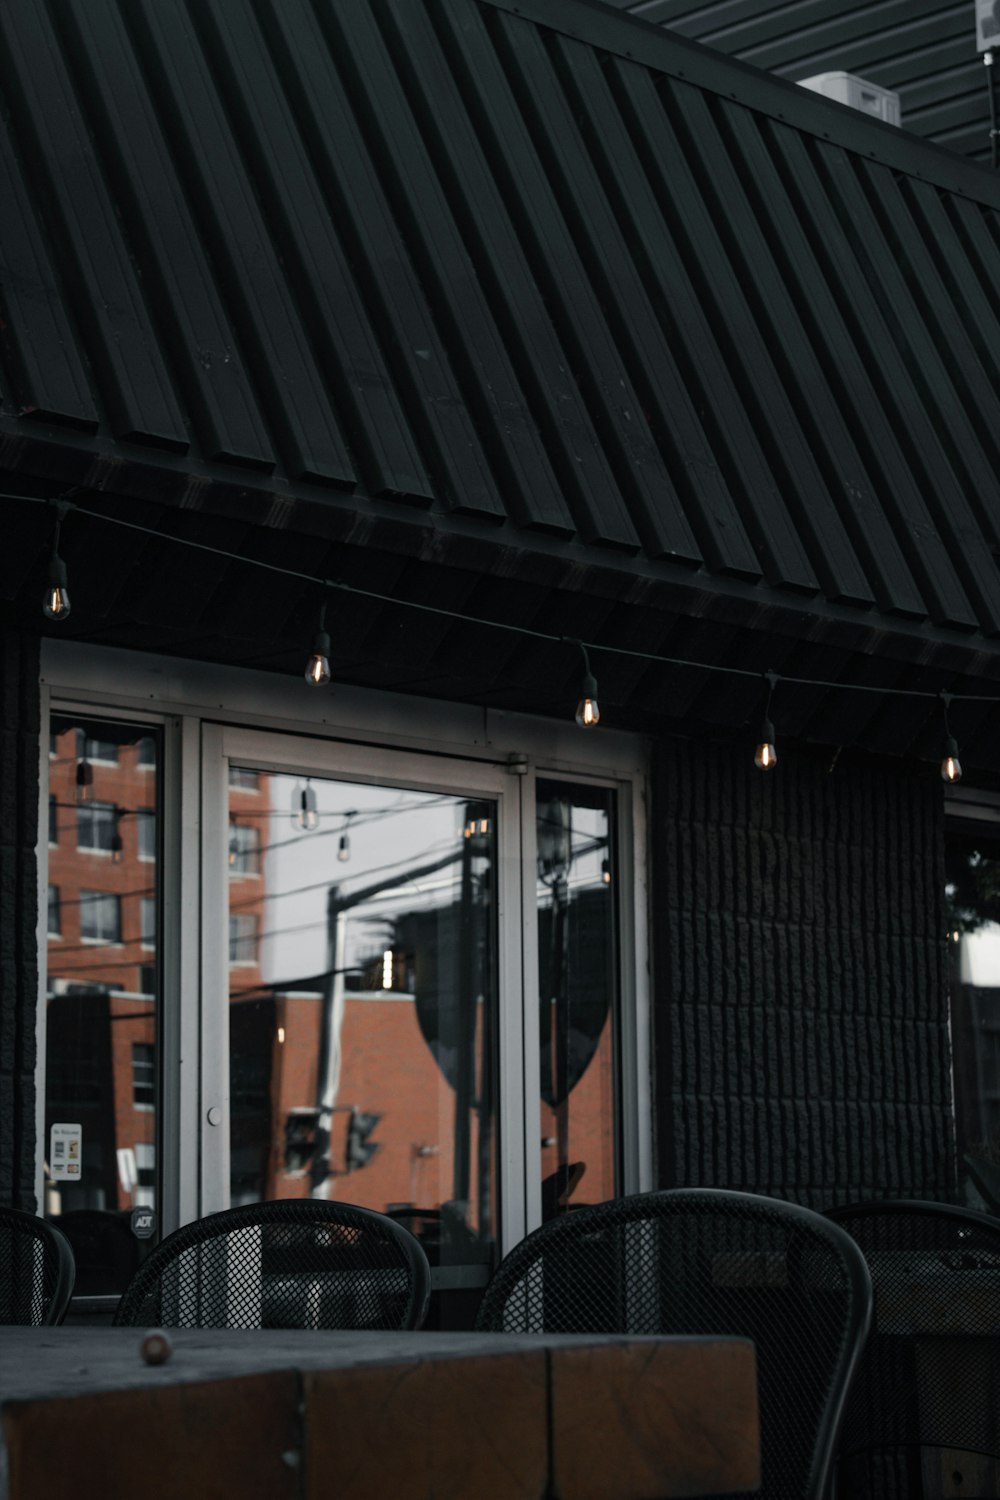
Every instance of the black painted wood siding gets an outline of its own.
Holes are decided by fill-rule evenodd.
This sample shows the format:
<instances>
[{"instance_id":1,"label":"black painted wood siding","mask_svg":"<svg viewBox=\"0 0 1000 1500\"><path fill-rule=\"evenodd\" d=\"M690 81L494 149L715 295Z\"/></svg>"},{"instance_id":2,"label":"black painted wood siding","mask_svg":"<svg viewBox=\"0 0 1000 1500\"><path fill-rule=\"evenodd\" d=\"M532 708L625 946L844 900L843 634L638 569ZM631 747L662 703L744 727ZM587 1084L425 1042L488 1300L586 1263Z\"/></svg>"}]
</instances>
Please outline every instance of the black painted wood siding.
<instances>
[{"instance_id":1,"label":"black painted wood siding","mask_svg":"<svg viewBox=\"0 0 1000 1500\"><path fill-rule=\"evenodd\" d=\"M988 83L981 55L976 52L975 0L811 0L604 0L608 3L789 80L835 71L848 71L899 93L903 128L985 164L991 159Z\"/></svg>"},{"instance_id":2,"label":"black painted wood siding","mask_svg":"<svg viewBox=\"0 0 1000 1500\"><path fill-rule=\"evenodd\" d=\"M663 1185L709 1184L793 1197L815 1208L858 1197L905 1196L947 1200L955 1194L941 798L926 778L843 764L835 772L786 755L775 777L763 777L732 749L665 741L655 752L653 793L657 1076L660 1180Z\"/></svg>"},{"instance_id":3,"label":"black painted wood siding","mask_svg":"<svg viewBox=\"0 0 1000 1500\"><path fill-rule=\"evenodd\" d=\"M39 451L60 455L59 477L200 508L225 484L230 515L241 492L274 500L268 524L284 527L297 499L502 543L510 557L558 544L580 565L735 590L756 603L843 611L860 622L933 628L982 643L1000 633L1000 183L972 165L603 7L553 0L65 0L55 7L22 0L0 9L0 170L6 212L0 217L0 434L7 460L48 473Z\"/></svg>"},{"instance_id":4,"label":"black painted wood siding","mask_svg":"<svg viewBox=\"0 0 1000 1500\"><path fill-rule=\"evenodd\" d=\"M35 851L38 811L39 727L39 643L37 638L0 628L0 1203L35 1212L35 1102L36 1022L38 1006L37 927L37 863Z\"/></svg>"}]
</instances>

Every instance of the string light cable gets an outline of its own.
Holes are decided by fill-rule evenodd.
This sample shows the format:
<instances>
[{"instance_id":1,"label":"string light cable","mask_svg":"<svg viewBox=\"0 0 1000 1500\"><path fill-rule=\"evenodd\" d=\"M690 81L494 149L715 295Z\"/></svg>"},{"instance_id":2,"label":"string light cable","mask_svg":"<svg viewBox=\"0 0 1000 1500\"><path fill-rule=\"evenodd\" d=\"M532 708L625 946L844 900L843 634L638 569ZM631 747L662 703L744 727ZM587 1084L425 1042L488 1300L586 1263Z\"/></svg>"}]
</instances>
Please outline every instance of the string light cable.
<instances>
[{"instance_id":1,"label":"string light cable","mask_svg":"<svg viewBox=\"0 0 1000 1500\"><path fill-rule=\"evenodd\" d=\"M584 655L584 689L591 683L595 691L592 701L596 708L596 686L590 668L589 653L593 652L699 671L760 680L760 670L723 663L713 663L609 644L581 640L575 637L500 620L478 617L422 601L413 601L336 579L322 577L261 559L249 557L223 547L175 535L123 517L101 513L67 499L75 490L50 498L0 492L0 499L61 507L64 513L74 513L184 547L298 580L329 593L343 593L484 628L497 630L544 642L576 646ZM845 682L783 673L764 674L785 685L940 701L942 690ZM948 694L949 702L1000 704L1000 692ZM580 703L587 702L585 692Z\"/></svg>"}]
</instances>

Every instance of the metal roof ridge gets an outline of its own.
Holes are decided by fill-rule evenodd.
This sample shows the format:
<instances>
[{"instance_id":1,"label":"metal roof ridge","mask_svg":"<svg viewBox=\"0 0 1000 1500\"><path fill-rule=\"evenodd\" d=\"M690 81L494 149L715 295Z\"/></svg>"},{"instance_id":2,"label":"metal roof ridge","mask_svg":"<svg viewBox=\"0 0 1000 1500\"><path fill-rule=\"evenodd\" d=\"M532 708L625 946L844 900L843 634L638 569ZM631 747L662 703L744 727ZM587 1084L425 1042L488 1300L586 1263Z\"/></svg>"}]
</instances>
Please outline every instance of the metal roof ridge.
<instances>
[{"instance_id":1,"label":"metal roof ridge","mask_svg":"<svg viewBox=\"0 0 1000 1500\"><path fill-rule=\"evenodd\" d=\"M477 4L507 13L736 102L804 132L973 201L1000 209L1000 175L987 166L956 154L901 127L885 123L774 74L628 12L611 8L596 0L477 0ZM638 31L642 38L642 52L633 51L628 44Z\"/></svg>"}]
</instances>

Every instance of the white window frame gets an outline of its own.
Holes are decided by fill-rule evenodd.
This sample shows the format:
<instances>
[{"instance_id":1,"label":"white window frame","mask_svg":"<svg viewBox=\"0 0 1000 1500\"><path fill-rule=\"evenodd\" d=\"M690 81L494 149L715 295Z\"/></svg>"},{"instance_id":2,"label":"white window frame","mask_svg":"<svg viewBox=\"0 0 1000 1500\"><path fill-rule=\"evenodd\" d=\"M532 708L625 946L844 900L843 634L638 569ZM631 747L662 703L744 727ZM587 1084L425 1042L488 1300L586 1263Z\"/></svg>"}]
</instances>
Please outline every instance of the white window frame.
<instances>
[{"instance_id":1,"label":"white window frame","mask_svg":"<svg viewBox=\"0 0 1000 1500\"><path fill-rule=\"evenodd\" d=\"M500 882L506 920L501 925L499 1168L503 1203L501 1251L506 1252L541 1216L537 1049L525 1046L526 1016L534 1034L538 977L534 878L520 876L535 869L535 776L610 785L617 791L617 893L621 950L619 1053L622 1193L651 1188L653 1144L647 818L648 744L640 737L607 728L582 732L569 715L556 721L345 686L313 693L299 679L48 639L42 649L42 743L47 753L50 712L122 719L163 728L163 845L161 942L163 1062L161 1223L164 1232L224 1204L228 1190L228 1100L213 1097L228 1065L226 1008L207 999L226 992L228 949L216 936L228 932L228 767L231 758L264 769L422 786L447 792L502 796ZM40 907L38 1139L43 1140L46 952L48 753L41 756L39 874ZM220 1126L208 1125L208 1110L219 1110ZM516 1005L504 1001L515 989L523 999Z\"/></svg>"}]
</instances>

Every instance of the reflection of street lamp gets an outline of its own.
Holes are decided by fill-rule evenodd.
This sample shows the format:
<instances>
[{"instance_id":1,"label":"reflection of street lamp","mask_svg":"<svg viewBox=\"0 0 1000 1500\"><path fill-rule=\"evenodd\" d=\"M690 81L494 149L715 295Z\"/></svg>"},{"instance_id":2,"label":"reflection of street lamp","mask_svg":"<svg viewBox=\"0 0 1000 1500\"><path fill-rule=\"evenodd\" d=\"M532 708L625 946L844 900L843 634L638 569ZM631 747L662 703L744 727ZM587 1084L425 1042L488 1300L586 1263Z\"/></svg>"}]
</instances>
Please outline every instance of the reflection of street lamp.
<instances>
[{"instance_id":1,"label":"reflection of street lamp","mask_svg":"<svg viewBox=\"0 0 1000 1500\"><path fill-rule=\"evenodd\" d=\"M568 1061L560 1044L560 1035L568 1047L568 954L567 931L569 899L569 873L572 863L572 809L568 798L554 798L540 805L537 826L537 862L539 879L553 893L550 935L550 995L539 994L541 1010L539 1019L542 1036L547 1030L549 1043L549 1071L548 1090L556 1120L556 1172L568 1167L569 1154L568 1129Z\"/></svg>"},{"instance_id":2,"label":"reflection of street lamp","mask_svg":"<svg viewBox=\"0 0 1000 1500\"><path fill-rule=\"evenodd\" d=\"M291 819L292 825L306 831L314 831L319 824L316 794L307 778L304 787L293 790Z\"/></svg>"}]
</instances>

